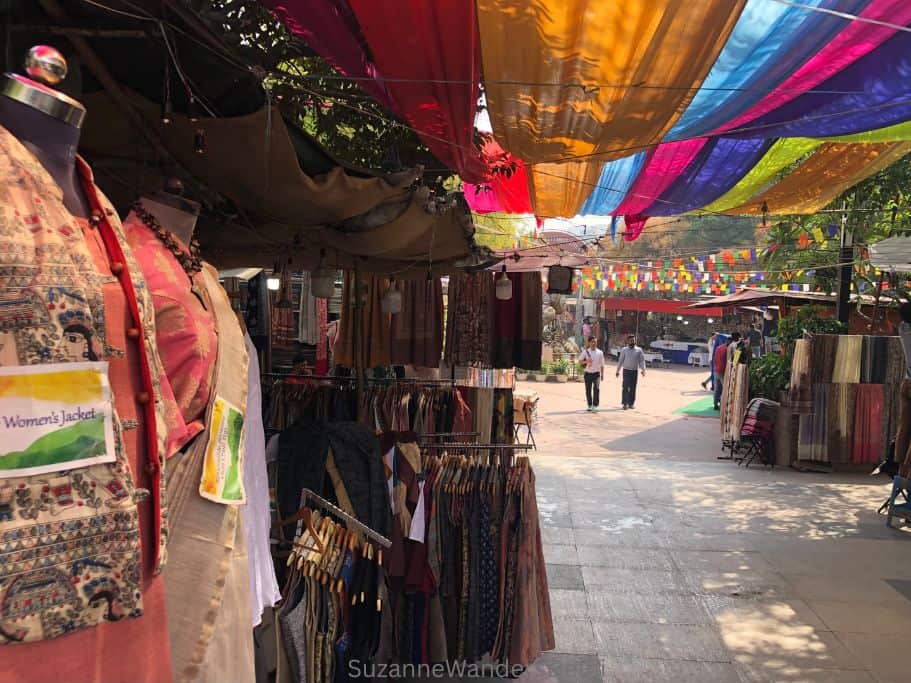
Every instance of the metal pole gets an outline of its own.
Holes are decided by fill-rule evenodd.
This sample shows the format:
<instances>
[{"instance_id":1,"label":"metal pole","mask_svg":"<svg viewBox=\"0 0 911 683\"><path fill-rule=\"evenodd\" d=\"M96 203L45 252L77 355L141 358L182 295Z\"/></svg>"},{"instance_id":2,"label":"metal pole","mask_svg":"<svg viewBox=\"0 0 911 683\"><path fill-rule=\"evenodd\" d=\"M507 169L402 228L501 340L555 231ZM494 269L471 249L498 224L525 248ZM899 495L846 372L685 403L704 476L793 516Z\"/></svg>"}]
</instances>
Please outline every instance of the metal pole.
<instances>
[{"instance_id":1,"label":"metal pole","mask_svg":"<svg viewBox=\"0 0 911 683\"><path fill-rule=\"evenodd\" d=\"M846 325L849 323L850 311L850 298L851 276L853 265L853 233L848 224L847 212L845 212L842 219L841 234L841 247L839 253L839 284L837 302L837 319Z\"/></svg>"}]
</instances>

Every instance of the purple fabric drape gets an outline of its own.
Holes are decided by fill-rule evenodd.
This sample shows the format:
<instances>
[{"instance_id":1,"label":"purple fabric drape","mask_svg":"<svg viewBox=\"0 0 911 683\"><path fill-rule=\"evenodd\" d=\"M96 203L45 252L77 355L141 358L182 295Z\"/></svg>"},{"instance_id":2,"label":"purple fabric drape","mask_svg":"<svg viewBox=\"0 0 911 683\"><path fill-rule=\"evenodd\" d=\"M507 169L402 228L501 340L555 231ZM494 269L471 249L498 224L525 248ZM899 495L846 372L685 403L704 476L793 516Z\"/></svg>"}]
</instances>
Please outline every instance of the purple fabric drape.
<instances>
[{"instance_id":1,"label":"purple fabric drape","mask_svg":"<svg viewBox=\"0 0 911 683\"><path fill-rule=\"evenodd\" d=\"M852 134L882 128L911 119L911 33L899 32L878 48L817 87L818 92L806 93L769 113L737 129L726 132L727 136L748 137L826 137ZM834 91L846 94L829 94Z\"/></svg>"},{"instance_id":2,"label":"purple fabric drape","mask_svg":"<svg viewBox=\"0 0 911 683\"><path fill-rule=\"evenodd\" d=\"M708 205L733 187L759 161L772 145L774 141L754 138L744 140L719 138L710 141L680 175L644 213L651 216L667 216L678 215Z\"/></svg>"}]
</instances>

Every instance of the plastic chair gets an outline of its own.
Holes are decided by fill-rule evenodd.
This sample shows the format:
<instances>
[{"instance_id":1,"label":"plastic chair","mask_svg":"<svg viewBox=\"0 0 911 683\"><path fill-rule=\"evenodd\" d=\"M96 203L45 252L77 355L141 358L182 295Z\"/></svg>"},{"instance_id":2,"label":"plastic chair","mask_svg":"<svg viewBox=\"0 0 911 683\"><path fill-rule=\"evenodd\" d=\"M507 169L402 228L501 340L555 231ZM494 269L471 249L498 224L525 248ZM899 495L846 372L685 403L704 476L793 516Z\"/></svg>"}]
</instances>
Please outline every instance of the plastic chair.
<instances>
[{"instance_id":1,"label":"plastic chair","mask_svg":"<svg viewBox=\"0 0 911 683\"><path fill-rule=\"evenodd\" d=\"M774 460L771 453L771 446L774 442L774 428L780 403L761 398L753 398L748 405L741 428L740 439L736 447L738 465L742 464L747 468L756 457L760 455L760 460L770 468L774 466Z\"/></svg>"},{"instance_id":2,"label":"plastic chair","mask_svg":"<svg viewBox=\"0 0 911 683\"><path fill-rule=\"evenodd\" d=\"M896 475L893 479L893 489L888 503L887 518L887 526L892 528L892 520L893 516L899 516L907 522L911 522L911 502L909 502L908 494L911 489L911 481L907 478ZM904 495L905 503L898 503L897 500L900 494Z\"/></svg>"}]
</instances>

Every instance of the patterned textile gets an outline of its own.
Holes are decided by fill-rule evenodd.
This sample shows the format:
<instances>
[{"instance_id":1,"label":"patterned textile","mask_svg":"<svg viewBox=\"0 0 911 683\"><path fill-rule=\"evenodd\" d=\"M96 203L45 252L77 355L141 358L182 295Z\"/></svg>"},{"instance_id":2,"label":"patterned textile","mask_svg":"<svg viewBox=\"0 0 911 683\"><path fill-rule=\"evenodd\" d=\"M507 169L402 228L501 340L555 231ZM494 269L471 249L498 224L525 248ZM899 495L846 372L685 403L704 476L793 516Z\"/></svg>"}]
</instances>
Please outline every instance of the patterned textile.
<instances>
[{"instance_id":1,"label":"patterned textile","mask_svg":"<svg viewBox=\"0 0 911 683\"><path fill-rule=\"evenodd\" d=\"M391 364L389 343L390 339L389 329L390 316L382 312L382 297L386 288L386 279L363 275L357 276L352 271L347 271L345 276L338 339L335 346L335 363L346 368L370 369ZM355 295L355 284L359 280L362 292L360 297Z\"/></svg>"},{"instance_id":2,"label":"patterned textile","mask_svg":"<svg viewBox=\"0 0 911 683\"><path fill-rule=\"evenodd\" d=\"M813 388L813 409L811 413L800 416L798 443L798 460L825 462L829 461L827 450L828 426L828 407L832 384L815 384Z\"/></svg>"},{"instance_id":3,"label":"patterned textile","mask_svg":"<svg viewBox=\"0 0 911 683\"><path fill-rule=\"evenodd\" d=\"M0 644L17 643L4 649L0 661L13 672L35 671L36 662L66 681L129 680L170 681L170 659L161 579L153 574L165 560L166 508L160 477L164 462L164 421L158 379L162 370L155 346L155 324L153 303L111 204L97 191L89 167L79 158L76 166L94 217L88 223L74 218L63 205L61 189L27 149L0 127L0 291L5 299L20 302L0 316L0 344L4 366L81 361L107 360L115 410L115 462L46 475L0 479L0 499L10 503L9 514L0 515ZM145 500L140 488L151 490L151 500ZM60 637L52 642L30 642ZM32 538L24 548L22 537Z\"/></svg>"},{"instance_id":4,"label":"patterned textile","mask_svg":"<svg viewBox=\"0 0 911 683\"><path fill-rule=\"evenodd\" d=\"M428 368L439 368L443 345L443 293L442 282L438 277L432 280L400 281L396 285L402 295L402 311L398 314L392 315L391 332L391 357L394 364L409 365Z\"/></svg>"},{"instance_id":5,"label":"patterned textile","mask_svg":"<svg viewBox=\"0 0 911 683\"><path fill-rule=\"evenodd\" d=\"M805 339L796 340L792 364L789 397L790 406L793 412L799 414L809 413L812 409L811 371L810 366L812 350L812 341Z\"/></svg>"},{"instance_id":6,"label":"patterned textile","mask_svg":"<svg viewBox=\"0 0 911 683\"><path fill-rule=\"evenodd\" d=\"M831 383L860 383L862 347L863 337L859 335L840 335L838 339L833 372Z\"/></svg>"},{"instance_id":7,"label":"patterned textile","mask_svg":"<svg viewBox=\"0 0 911 683\"><path fill-rule=\"evenodd\" d=\"M310 272L304 272L300 275L301 283L299 309L298 340L303 343L314 346L318 343L320 331L319 327L318 310L319 302L325 300L315 298L312 293L312 277Z\"/></svg>"},{"instance_id":8,"label":"patterned textile","mask_svg":"<svg viewBox=\"0 0 911 683\"><path fill-rule=\"evenodd\" d=\"M857 386L856 411L854 415L854 427L853 450L850 461L856 464L871 463L879 463L883 455L883 437L884 385L866 384Z\"/></svg>"},{"instance_id":9,"label":"patterned textile","mask_svg":"<svg viewBox=\"0 0 911 683\"><path fill-rule=\"evenodd\" d=\"M855 426L855 405L859 384L831 384L828 407L827 426L827 450L829 461L833 463L846 463L851 462L854 443L853 439Z\"/></svg>"},{"instance_id":10,"label":"patterned textile","mask_svg":"<svg viewBox=\"0 0 911 683\"><path fill-rule=\"evenodd\" d=\"M210 396L218 343L211 302L202 282L202 273L196 273L191 281L175 257L156 236L132 211L123 223L126 237L136 256L154 302L156 322L156 340L165 373L161 380L170 386L179 412L168 411L168 456L173 455L204 429L203 418Z\"/></svg>"},{"instance_id":11,"label":"patterned textile","mask_svg":"<svg viewBox=\"0 0 911 683\"><path fill-rule=\"evenodd\" d=\"M722 439L726 441L737 442L740 438L742 424L747 408L749 396L749 369L747 364L737 363L729 366L725 376L725 381L722 398L721 419Z\"/></svg>"},{"instance_id":12,"label":"patterned textile","mask_svg":"<svg viewBox=\"0 0 911 683\"><path fill-rule=\"evenodd\" d=\"M814 335L812 339L810 365L812 385L831 383L833 375L838 345L839 335Z\"/></svg>"},{"instance_id":13,"label":"patterned textile","mask_svg":"<svg viewBox=\"0 0 911 683\"><path fill-rule=\"evenodd\" d=\"M885 383L889 364L890 342L890 337L864 336L863 341L861 383L880 384Z\"/></svg>"},{"instance_id":14,"label":"patterned textile","mask_svg":"<svg viewBox=\"0 0 911 683\"><path fill-rule=\"evenodd\" d=\"M463 273L451 277L449 282L448 297L448 312L446 334L445 360L448 365L478 365L484 367L493 367L493 326L495 297L493 275L489 271L474 273Z\"/></svg>"}]
</instances>

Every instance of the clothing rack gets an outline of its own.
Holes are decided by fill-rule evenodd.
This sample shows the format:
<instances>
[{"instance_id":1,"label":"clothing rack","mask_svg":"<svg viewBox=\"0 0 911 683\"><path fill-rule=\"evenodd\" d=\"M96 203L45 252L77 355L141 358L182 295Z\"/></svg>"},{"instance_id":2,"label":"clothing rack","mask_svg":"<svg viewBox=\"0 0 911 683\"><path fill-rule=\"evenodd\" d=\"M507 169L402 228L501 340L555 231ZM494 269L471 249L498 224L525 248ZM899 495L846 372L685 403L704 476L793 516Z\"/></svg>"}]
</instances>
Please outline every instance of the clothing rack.
<instances>
[{"instance_id":1,"label":"clothing rack","mask_svg":"<svg viewBox=\"0 0 911 683\"><path fill-rule=\"evenodd\" d=\"M481 432L439 432L437 433L424 433L420 435L420 439L431 439L454 438L452 437L462 438L479 437Z\"/></svg>"},{"instance_id":2,"label":"clothing rack","mask_svg":"<svg viewBox=\"0 0 911 683\"><path fill-rule=\"evenodd\" d=\"M352 375L348 376L332 375L314 375L294 373L279 373L269 372L267 373L261 373L263 378L275 378L280 379L289 378L320 381L326 381L343 383L344 382L356 383L359 379L357 376ZM446 379L438 380L414 378L401 378L391 377L387 378L373 377L366 377L362 379L367 383L388 384L402 384L439 386L450 386L454 384L454 380Z\"/></svg>"},{"instance_id":3,"label":"clothing rack","mask_svg":"<svg viewBox=\"0 0 911 683\"><path fill-rule=\"evenodd\" d=\"M301 490L301 507L304 507L307 500L311 500L319 505L322 509L327 510L340 519L344 521L351 527L353 527L362 532L385 548L389 548L392 544L390 540L372 529L351 515L342 510L324 498L309 489L305 488Z\"/></svg>"},{"instance_id":4,"label":"clothing rack","mask_svg":"<svg viewBox=\"0 0 911 683\"><path fill-rule=\"evenodd\" d=\"M454 442L452 443L422 444L420 447L430 449L457 449L510 450L531 450L533 446L526 444L488 444L470 443Z\"/></svg>"}]
</instances>

